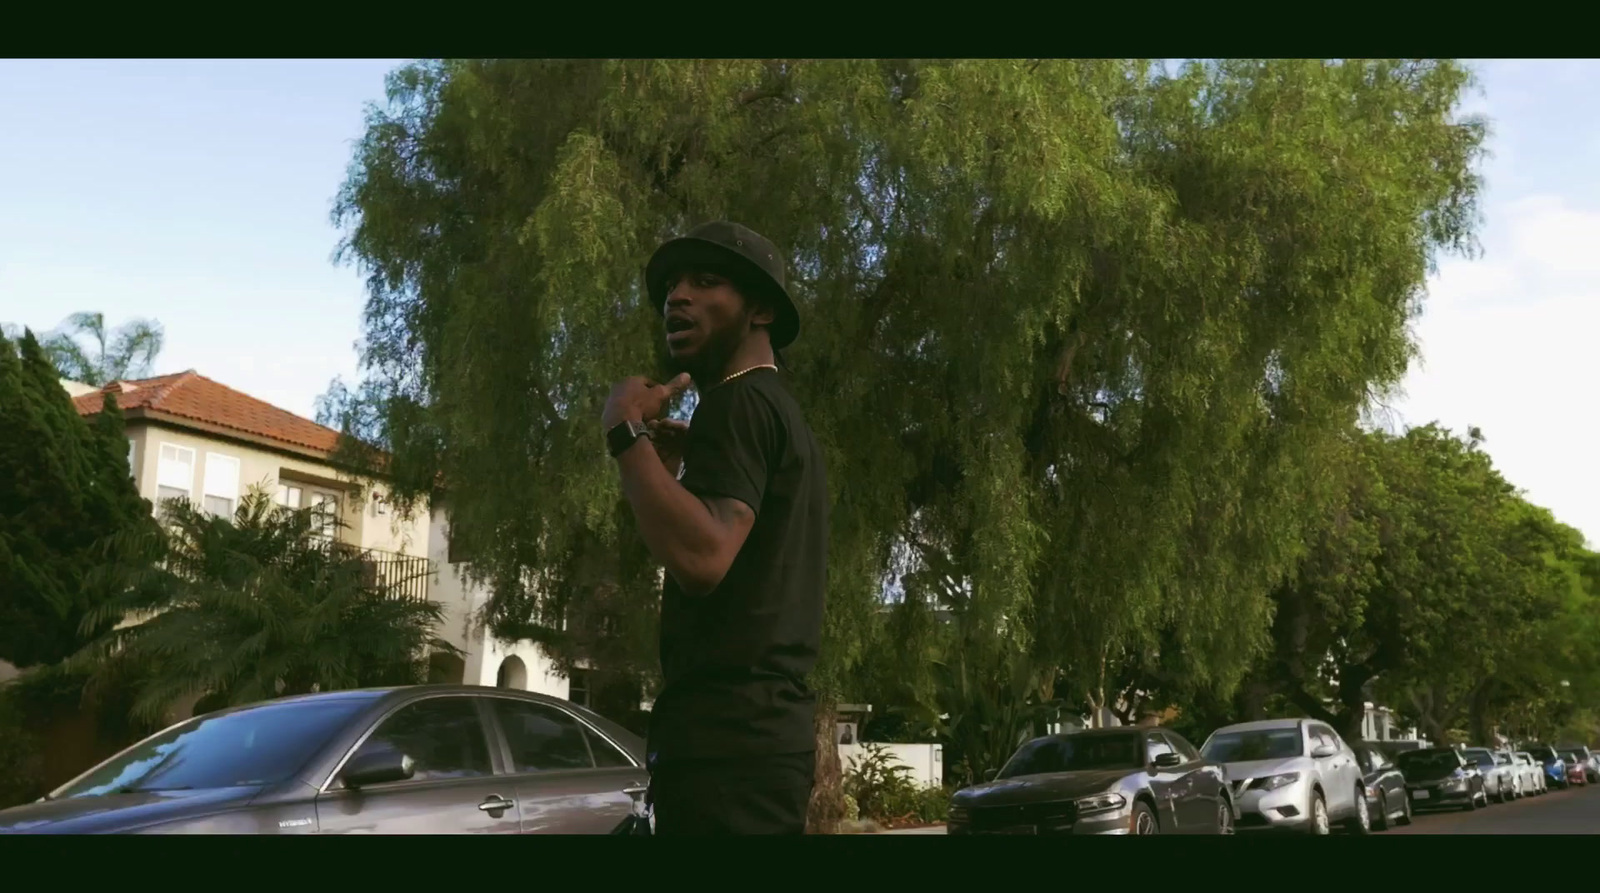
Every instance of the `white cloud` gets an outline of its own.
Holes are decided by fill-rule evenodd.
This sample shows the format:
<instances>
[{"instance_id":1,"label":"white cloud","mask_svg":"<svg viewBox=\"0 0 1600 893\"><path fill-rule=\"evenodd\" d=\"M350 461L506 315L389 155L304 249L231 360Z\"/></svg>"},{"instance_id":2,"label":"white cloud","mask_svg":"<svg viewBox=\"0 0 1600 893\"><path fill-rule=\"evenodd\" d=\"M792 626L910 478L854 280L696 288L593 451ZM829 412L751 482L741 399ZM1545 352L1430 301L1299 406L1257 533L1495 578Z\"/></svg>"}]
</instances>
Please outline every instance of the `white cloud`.
<instances>
[{"instance_id":1,"label":"white cloud","mask_svg":"<svg viewBox=\"0 0 1600 893\"><path fill-rule=\"evenodd\" d=\"M1600 463L1594 462L1594 445L1600 441L1600 415L1591 410L1594 385L1600 378L1600 352L1595 351L1595 337L1600 331L1600 213L1573 207L1559 197L1540 195L1506 204L1494 218L1496 231L1504 234L1489 244L1482 260L1442 263L1416 330L1424 358L1404 381L1404 396L1394 407L1406 425L1437 421L1461 433L1471 424L1482 428L1497 467L1535 503L1549 507L1561 520L1584 531L1591 539L1600 538Z\"/></svg>"}]
</instances>

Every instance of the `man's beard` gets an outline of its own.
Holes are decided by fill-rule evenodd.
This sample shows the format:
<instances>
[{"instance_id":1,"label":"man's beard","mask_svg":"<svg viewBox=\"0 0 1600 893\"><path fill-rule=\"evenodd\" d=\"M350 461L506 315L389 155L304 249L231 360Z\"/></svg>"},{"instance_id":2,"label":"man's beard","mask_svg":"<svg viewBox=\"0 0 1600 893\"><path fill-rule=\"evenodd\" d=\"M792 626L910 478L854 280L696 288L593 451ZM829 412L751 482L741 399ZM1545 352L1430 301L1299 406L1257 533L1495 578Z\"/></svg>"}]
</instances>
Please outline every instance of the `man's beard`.
<instances>
[{"instance_id":1,"label":"man's beard","mask_svg":"<svg viewBox=\"0 0 1600 893\"><path fill-rule=\"evenodd\" d=\"M687 371L696 382L708 385L721 375L729 360L736 352L742 341L739 328L731 327L723 331L709 334L701 350L692 357L680 358L668 354L668 366L673 376Z\"/></svg>"}]
</instances>

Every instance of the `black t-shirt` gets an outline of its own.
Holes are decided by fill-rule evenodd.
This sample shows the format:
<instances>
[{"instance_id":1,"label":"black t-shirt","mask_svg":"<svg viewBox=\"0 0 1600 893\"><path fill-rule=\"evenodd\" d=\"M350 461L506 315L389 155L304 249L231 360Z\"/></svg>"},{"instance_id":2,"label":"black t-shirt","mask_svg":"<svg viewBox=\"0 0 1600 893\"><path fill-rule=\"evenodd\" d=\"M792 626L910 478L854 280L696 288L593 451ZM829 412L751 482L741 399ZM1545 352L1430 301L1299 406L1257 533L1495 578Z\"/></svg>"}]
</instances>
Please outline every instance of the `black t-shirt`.
<instances>
[{"instance_id":1,"label":"black t-shirt","mask_svg":"<svg viewBox=\"0 0 1600 893\"><path fill-rule=\"evenodd\" d=\"M680 483L699 498L728 497L746 503L756 514L753 526L724 579L712 593L688 596L668 573L663 592L660 647L664 685L652 708L648 748L658 759L720 757L799 753L815 750L815 698L806 681L818 655L823 617L829 500L822 454L793 397L775 370L757 370L704 392L691 419Z\"/></svg>"}]
</instances>

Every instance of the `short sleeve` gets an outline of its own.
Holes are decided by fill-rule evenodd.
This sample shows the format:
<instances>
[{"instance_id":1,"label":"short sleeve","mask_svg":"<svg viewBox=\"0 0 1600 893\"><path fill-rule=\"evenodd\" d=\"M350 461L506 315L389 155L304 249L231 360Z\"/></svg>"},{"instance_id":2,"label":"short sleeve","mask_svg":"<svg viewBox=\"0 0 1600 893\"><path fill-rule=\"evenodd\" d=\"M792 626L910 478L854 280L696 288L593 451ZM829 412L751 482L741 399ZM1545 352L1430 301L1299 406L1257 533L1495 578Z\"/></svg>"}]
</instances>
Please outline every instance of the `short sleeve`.
<instances>
[{"instance_id":1,"label":"short sleeve","mask_svg":"<svg viewBox=\"0 0 1600 893\"><path fill-rule=\"evenodd\" d=\"M692 418L683 459L682 486L701 498L724 497L739 500L759 514L771 470L777 466L782 441L782 423L772 403L756 388L745 386L714 390L702 398Z\"/></svg>"}]
</instances>

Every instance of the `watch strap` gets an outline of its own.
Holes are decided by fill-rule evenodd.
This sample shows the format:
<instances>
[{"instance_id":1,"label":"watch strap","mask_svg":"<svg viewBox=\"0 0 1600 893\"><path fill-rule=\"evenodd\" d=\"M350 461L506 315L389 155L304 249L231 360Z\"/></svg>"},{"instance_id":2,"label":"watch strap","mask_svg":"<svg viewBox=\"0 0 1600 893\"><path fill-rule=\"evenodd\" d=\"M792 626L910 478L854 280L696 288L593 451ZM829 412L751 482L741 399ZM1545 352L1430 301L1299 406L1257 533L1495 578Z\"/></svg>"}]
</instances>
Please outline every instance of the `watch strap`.
<instances>
[{"instance_id":1,"label":"watch strap","mask_svg":"<svg viewBox=\"0 0 1600 893\"><path fill-rule=\"evenodd\" d=\"M612 457L616 458L633 445L635 441L642 437L648 438L650 434L648 427L644 422L629 420L612 427L607 433L606 438L609 452Z\"/></svg>"}]
</instances>

